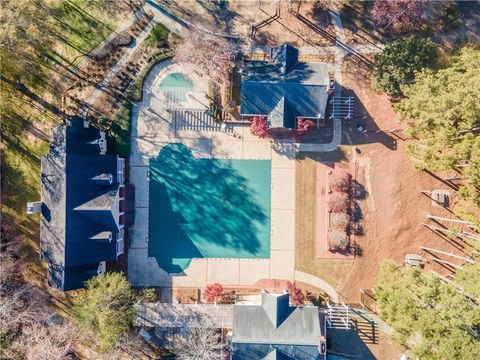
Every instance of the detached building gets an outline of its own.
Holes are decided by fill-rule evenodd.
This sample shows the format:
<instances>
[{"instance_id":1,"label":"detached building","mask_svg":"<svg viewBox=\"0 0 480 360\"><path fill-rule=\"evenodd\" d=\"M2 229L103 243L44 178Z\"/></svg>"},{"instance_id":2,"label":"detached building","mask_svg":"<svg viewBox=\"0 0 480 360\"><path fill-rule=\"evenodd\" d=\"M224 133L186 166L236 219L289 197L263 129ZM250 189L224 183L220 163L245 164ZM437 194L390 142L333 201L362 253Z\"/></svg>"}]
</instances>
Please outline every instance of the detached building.
<instances>
[{"instance_id":1,"label":"detached building","mask_svg":"<svg viewBox=\"0 0 480 360\"><path fill-rule=\"evenodd\" d=\"M320 313L317 306L301 306L295 307L289 305L289 294L271 294L263 292L260 305L234 305L233 312L233 322L232 337L233 349L232 360L241 360L265 359L272 360L278 359L287 360L309 360L326 359L326 327L324 315Z\"/></svg>"},{"instance_id":2,"label":"detached building","mask_svg":"<svg viewBox=\"0 0 480 360\"><path fill-rule=\"evenodd\" d=\"M126 219L125 189L124 184L125 160L109 152L109 148L113 145L103 132L96 128L85 126L82 118L72 118L67 126L61 126L53 129L49 152L41 160L41 209L40 242L41 256L48 264L48 284L63 291L82 288L85 281L96 275L105 271L105 261L115 261L124 251L124 242Z\"/></svg>"},{"instance_id":3,"label":"detached building","mask_svg":"<svg viewBox=\"0 0 480 360\"><path fill-rule=\"evenodd\" d=\"M285 44L279 47L271 48L269 61L259 61L255 60L245 61L241 82L241 96L240 113L245 120L257 116L266 117L269 129L284 129L295 130L297 126L297 119L302 118L316 120L318 125L324 123L329 94L333 93L334 83L329 77L327 64L321 63L313 63L299 62L299 50L289 45Z\"/></svg>"}]
</instances>

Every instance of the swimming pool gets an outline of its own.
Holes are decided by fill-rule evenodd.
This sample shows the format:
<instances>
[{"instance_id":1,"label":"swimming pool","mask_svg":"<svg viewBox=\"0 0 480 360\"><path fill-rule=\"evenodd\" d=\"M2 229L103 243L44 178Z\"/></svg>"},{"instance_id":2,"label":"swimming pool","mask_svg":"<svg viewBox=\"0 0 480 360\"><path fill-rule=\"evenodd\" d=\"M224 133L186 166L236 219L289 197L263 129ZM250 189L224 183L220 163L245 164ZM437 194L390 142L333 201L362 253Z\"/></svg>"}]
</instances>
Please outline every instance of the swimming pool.
<instances>
[{"instance_id":1,"label":"swimming pool","mask_svg":"<svg viewBox=\"0 0 480 360\"><path fill-rule=\"evenodd\" d=\"M173 73L168 75L162 80L160 84L160 88L166 88L187 89L193 89L193 81L187 77L182 73Z\"/></svg>"},{"instance_id":2,"label":"swimming pool","mask_svg":"<svg viewBox=\"0 0 480 360\"><path fill-rule=\"evenodd\" d=\"M166 99L166 103L172 103L185 102L187 99L187 91L193 91L194 88L193 81L187 77L182 73L177 72L168 75L161 81L159 86L163 93Z\"/></svg>"},{"instance_id":3,"label":"swimming pool","mask_svg":"<svg viewBox=\"0 0 480 360\"><path fill-rule=\"evenodd\" d=\"M158 157L150 159L149 232L148 255L156 258L159 265L169 273L182 273L189 265L192 258L247 258L264 259L270 257L270 218L271 160L242 160L202 159L194 158L189 148L181 144L169 144L162 149Z\"/></svg>"}]
</instances>

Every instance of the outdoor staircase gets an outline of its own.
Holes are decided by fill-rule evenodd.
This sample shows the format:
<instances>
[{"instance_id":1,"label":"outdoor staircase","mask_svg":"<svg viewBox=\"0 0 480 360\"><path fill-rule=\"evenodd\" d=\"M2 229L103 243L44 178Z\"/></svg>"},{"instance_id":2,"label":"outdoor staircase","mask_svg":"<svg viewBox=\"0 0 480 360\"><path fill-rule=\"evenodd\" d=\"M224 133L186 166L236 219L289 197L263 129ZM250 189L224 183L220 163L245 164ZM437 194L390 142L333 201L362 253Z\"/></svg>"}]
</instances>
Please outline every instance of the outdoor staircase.
<instances>
[{"instance_id":1,"label":"outdoor staircase","mask_svg":"<svg viewBox=\"0 0 480 360\"><path fill-rule=\"evenodd\" d=\"M379 339L379 330L377 324L374 320L370 318L363 312L355 309L351 309L351 319L350 317L351 328L354 329L365 344L377 344Z\"/></svg>"},{"instance_id":2,"label":"outdoor staircase","mask_svg":"<svg viewBox=\"0 0 480 360\"><path fill-rule=\"evenodd\" d=\"M349 306L344 304L342 305L335 305L333 306L329 304L326 310L326 320L327 328L340 329L350 329L350 316L351 310Z\"/></svg>"},{"instance_id":3,"label":"outdoor staircase","mask_svg":"<svg viewBox=\"0 0 480 360\"><path fill-rule=\"evenodd\" d=\"M355 331L363 342L367 344L374 344L378 343L379 333L378 327L376 322L370 318L362 311L352 308L348 305L344 304L337 304L333 305L327 305L325 316L327 328L330 329L338 329L351 330Z\"/></svg>"}]
</instances>

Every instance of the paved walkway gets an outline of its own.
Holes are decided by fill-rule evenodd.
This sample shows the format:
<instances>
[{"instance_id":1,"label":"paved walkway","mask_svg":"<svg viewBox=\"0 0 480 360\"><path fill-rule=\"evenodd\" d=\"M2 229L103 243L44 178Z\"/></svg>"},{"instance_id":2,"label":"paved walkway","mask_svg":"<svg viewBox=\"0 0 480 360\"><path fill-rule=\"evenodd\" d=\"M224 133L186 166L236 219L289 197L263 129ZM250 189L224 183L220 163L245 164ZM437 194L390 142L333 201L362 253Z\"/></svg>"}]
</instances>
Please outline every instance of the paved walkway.
<instances>
[{"instance_id":1,"label":"paved walkway","mask_svg":"<svg viewBox=\"0 0 480 360\"><path fill-rule=\"evenodd\" d=\"M136 306L137 310L137 317L136 322L138 325L153 326L163 328L201 328L205 327L220 328L232 328L233 310L233 305L219 304L182 304L160 303L141 303Z\"/></svg>"},{"instance_id":2,"label":"paved walkway","mask_svg":"<svg viewBox=\"0 0 480 360\"><path fill-rule=\"evenodd\" d=\"M296 270L295 271L295 280L302 282L321 289L325 291L331 298L333 302L338 303L339 301L338 295L335 289L328 283L322 279L318 277Z\"/></svg>"},{"instance_id":3,"label":"paved walkway","mask_svg":"<svg viewBox=\"0 0 480 360\"><path fill-rule=\"evenodd\" d=\"M105 88L109 86L111 82L119 71L129 62L132 56L141 44L142 44L149 34L151 30L156 23L155 19L152 19L138 36L134 40L123 55L118 61L110 70L110 71L105 77L101 84L100 83L88 98L87 97L86 104L87 104L84 108L84 116L87 112L91 105L95 103L97 99Z\"/></svg>"},{"instance_id":4,"label":"paved walkway","mask_svg":"<svg viewBox=\"0 0 480 360\"><path fill-rule=\"evenodd\" d=\"M212 131L208 128L192 129L185 127L176 127L172 113L165 108L165 94L159 85L164 77L171 73L180 72L191 78L194 84L194 91L188 94L184 105L187 110L207 108L205 95L207 91L205 79L177 64L167 60L154 67L145 82L143 101L134 107L132 118L132 151L130 159L130 181L136 184L135 203L136 221L130 232L129 263L129 280L136 286L185 287L203 288L208 284L218 282L228 286L251 286L263 279L280 279L292 281L294 277L295 225L295 145L291 142L275 143L258 138L251 134L248 127L241 125L228 125L228 131ZM194 156L200 158L235 159L258 159L271 161L271 220L270 259L241 259L199 258L193 259L190 265L181 276L171 276L161 268L153 257L148 257L149 181L149 159L158 155L159 151L169 143L181 143L191 148Z\"/></svg>"}]
</instances>

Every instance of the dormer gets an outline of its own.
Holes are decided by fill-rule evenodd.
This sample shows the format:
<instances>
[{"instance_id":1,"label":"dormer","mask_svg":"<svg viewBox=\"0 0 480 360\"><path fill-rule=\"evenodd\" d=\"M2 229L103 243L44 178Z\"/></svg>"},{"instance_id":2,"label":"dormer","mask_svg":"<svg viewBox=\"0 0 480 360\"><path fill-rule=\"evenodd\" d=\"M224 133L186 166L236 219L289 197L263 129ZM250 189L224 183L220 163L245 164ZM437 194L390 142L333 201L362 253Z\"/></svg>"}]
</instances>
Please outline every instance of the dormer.
<instances>
[{"instance_id":1,"label":"dormer","mask_svg":"<svg viewBox=\"0 0 480 360\"><path fill-rule=\"evenodd\" d=\"M106 241L111 242L113 238L113 235L111 231L103 231L94 235L89 238L91 240L95 240Z\"/></svg>"},{"instance_id":2,"label":"dormer","mask_svg":"<svg viewBox=\"0 0 480 360\"><path fill-rule=\"evenodd\" d=\"M110 173L102 173L104 174L100 174L90 179L92 181L97 184L102 185L107 185L105 186L112 185L113 181L113 175Z\"/></svg>"},{"instance_id":3,"label":"dormer","mask_svg":"<svg viewBox=\"0 0 480 360\"><path fill-rule=\"evenodd\" d=\"M100 131L100 137L95 139L88 142L88 144L93 145L98 145L100 150L100 154L103 155L105 155L107 151L107 143L105 133L102 131Z\"/></svg>"}]
</instances>

